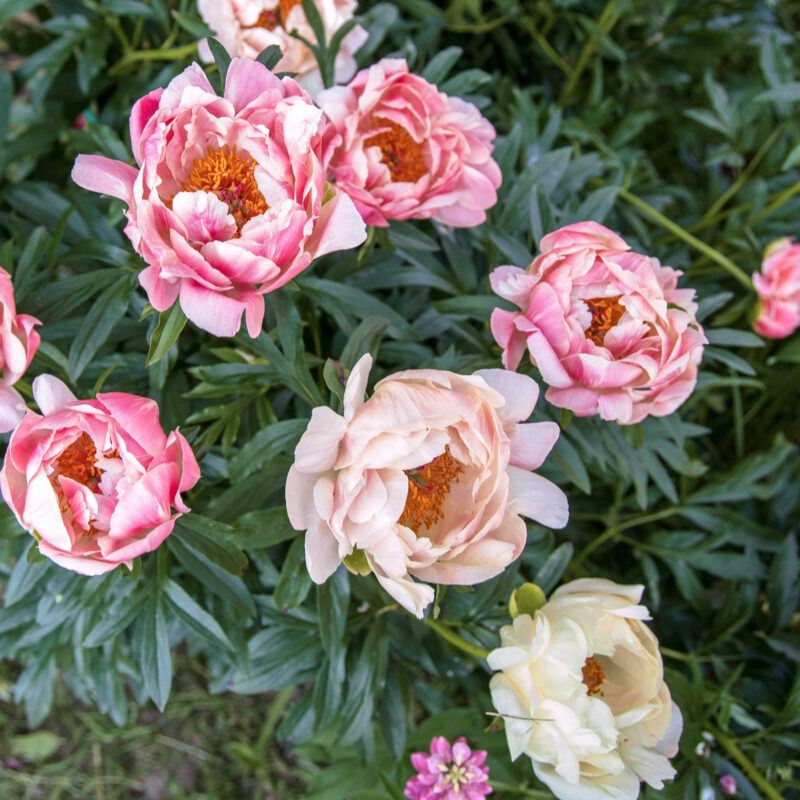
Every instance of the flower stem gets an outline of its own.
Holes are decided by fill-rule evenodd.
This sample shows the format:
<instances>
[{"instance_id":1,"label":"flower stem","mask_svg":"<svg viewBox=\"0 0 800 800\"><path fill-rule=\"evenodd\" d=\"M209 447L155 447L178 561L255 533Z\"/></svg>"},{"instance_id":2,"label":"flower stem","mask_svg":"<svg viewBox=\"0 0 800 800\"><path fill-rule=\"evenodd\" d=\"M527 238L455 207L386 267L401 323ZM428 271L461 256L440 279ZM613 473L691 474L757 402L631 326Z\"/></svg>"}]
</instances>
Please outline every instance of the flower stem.
<instances>
[{"instance_id":1,"label":"flower stem","mask_svg":"<svg viewBox=\"0 0 800 800\"><path fill-rule=\"evenodd\" d=\"M701 241L668 218L649 204L622 186L617 194L649 216L680 239L721 266L749 290L753 290L751 278L727 257L714 248Z\"/></svg>"},{"instance_id":2,"label":"flower stem","mask_svg":"<svg viewBox=\"0 0 800 800\"><path fill-rule=\"evenodd\" d=\"M109 71L109 75L116 74L135 62L151 60L178 60L192 54L197 48L197 41L176 48L145 50L139 50L130 52L123 56Z\"/></svg>"},{"instance_id":3,"label":"flower stem","mask_svg":"<svg viewBox=\"0 0 800 800\"><path fill-rule=\"evenodd\" d=\"M773 788L771 784L742 751L733 739L712 725L706 723L704 727L708 730L738 764L749 778L760 790L768 800L782 800L781 794Z\"/></svg>"},{"instance_id":4,"label":"flower stem","mask_svg":"<svg viewBox=\"0 0 800 800\"><path fill-rule=\"evenodd\" d=\"M453 645L476 658L484 660L488 657L489 651L469 642L440 622L435 620L430 617L426 617L423 622L444 639Z\"/></svg>"},{"instance_id":5,"label":"flower stem","mask_svg":"<svg viewBox=\"0 0 800 800\"><path fill-rule=\"evenodd\" d=\"M754 224L760 221L776 210L795 195L800 193L800 181L780 193L772 203L756 215L750 220L750 224Z\"/></svg>"}]
</instances>

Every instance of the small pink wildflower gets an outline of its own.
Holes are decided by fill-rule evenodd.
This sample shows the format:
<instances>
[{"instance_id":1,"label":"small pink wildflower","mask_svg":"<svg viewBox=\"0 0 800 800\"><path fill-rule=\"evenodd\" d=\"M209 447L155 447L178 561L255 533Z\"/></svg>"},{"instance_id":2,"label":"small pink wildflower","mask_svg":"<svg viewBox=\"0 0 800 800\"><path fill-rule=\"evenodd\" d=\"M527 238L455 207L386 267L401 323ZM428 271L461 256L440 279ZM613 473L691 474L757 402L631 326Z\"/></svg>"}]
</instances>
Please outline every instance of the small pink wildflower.
<instances>
[{"instance_id":1,"label":"small pink wildflower","mask_svg":"<svg viewBox=\"0 0 800 800\"><path fill-rule=\"evenodd\" d=\"M723 794L728 795L735 795L737 792L737 787L735 779L733 776L726 774L720 777L720 788Z\"/></svg>"},{"instance_id":2,"label":"small pink wildflower","mask_svg":"<svg viewBox=\"0 0 800 800\"><path fill-rule=\"evenodd\" d=\"M445 737L434 737L431 742L430 753L420 752L411 754L411 763L419 773L408 781L405 790L405 796L413 800L481 800L493 791L488 783L489 766L483 766L486 756L486 751L471 751L464 737L459 737L451 747Z\"/></svg>"}]
</instances>

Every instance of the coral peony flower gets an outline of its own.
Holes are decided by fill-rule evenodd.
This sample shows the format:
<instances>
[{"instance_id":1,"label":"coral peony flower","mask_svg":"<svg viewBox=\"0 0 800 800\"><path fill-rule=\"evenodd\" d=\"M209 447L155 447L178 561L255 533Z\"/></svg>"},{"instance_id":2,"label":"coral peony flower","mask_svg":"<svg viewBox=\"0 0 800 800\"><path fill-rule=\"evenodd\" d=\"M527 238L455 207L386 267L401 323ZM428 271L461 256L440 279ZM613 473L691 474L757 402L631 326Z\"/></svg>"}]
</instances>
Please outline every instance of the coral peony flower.
<instances>
[{"instance_id":1,"label":"coral peony flower","mask_svg":"<svg viewBox=\"0 0 800 800\"><path fill-rule=\"evenodd\" d=\"M85 575L103 574L124 563L130 568L132 559L159 546L172 531L176 518L189 511L180 496L195 485L201 474L189 444L177 430L165 436L159 424L156 402L126 393L100 393L95 400L77 400L63 383L50 375L36 377L33 386L34 396L44 416L29 410L11 437L0 478L0 491L22 526L37 537L41 553L63 567Z\"/></svg>"},{"instance_id":2,"label":"coral peony flower","mask_svg":"<svg viewBox=\"0 0 800 800\"><path fill-rule=\"evenodd\" d=\"M431 742L430 753L420 752L411 754L411 761L418 774L409 779L405 788L405 797L415 800L480 800L493 792L488 781L489 767L484 765L487 751L471 751L464 737L459 737L451 747L448 741L443 737L434 737Z\"/></svg>"},{"instance_id":3,"label":"coral peony flower","mask_svg":"<svg viewBox=\"0 0 800 800\"><path fill-rule=\"evenodd\" d=\"M664 416L676 410L693 391L706 338L696 316L695 290L676 288L681 272L662 265L655 259L632 251L620 236L593 221L568 225L544 237L540 244L541 253L526 270L504 265L490 275L493 291L518 307L521 311L494 310L491 320L492 333L503 350L503 365L515 370L526 348L549 388L545 399L580 416L596 415L625 424L637 423L649 415Z\"/></svg>"},{"instance_id":4,"label":"coral peony flower","mask_svg":"<svg viewBox=\"0 0 800 800\"><path fill-rule=\"evenodd\" d=\"M760 299L760 304L758 316L754 323L754 328L760 335L772 338L783 338L792 334L800 325L800 244L793 242L791 238L786 237L772 242L765 251L762 272L753 274L753 282Z\"/></svg>"},{"instance_id":5,"label":"coral peony flower","mask_svg":"<svg viewBox=\"0 0 800 800\"><path fill-rule=\"evenodd\" d=\"M291 78L280 80L258 62L233 58L227 74L224 97L217 96L199 65L191 65L165 88L155 90L135 103L130 122L132 145L139 169L105 157L80 155L71 176L82 187L122 199L129 204L126 233L149 266L139 276L153 307L164 312L178 299L184 312L198 327L222 337L236 334L244 312L250 336L258 335L265 315L263 294L273 291L307 268L313 259L329 252L354 247L366 238L365 226L347 195L326 190L320 158L323 116Z\"/></svg>"},{"instance_id":6,"label":"coral peony flower","mask_svg":"<svg viewBox=\"0 0 800 800\"><path fill-rule=\"evenodd\" d=\"M432 218L449 225L462 227L478 225L486 219L485 211L497 202L496 191L502 180L500 169L491 156L496 131L474 105L455 97L449 97L420 76L410 73L404 59L383 59L370 68L360 71L349 85L329 89L319 94L318 101L333 125L325 133L325 159L329 178L350 195L368 225L387 226L387 220L425 219Z\"/></svg>"},{"instance_id":7,"label":"coral peony flower","mask_svg":"<svg viewBox=\"0 0 800 800\"><path fill-rule=\"evenodd\" d=\"M279 46L283 54L274 71L295 73L299 83L314 97L324 88L314 54L302 41L290 35L293 30L312 43L316 43L315 35L307 20L300 0L198 0L198 9L206 24L215 32L216 37L231 55L255 59L261 51L272 45ZM347 82L356 71L355 53L368 38L367 30L357 25L343 37L335 62L335 83ZM320 14L328 41L346 23L351 20L357 7L357 0L313 0ZM202 60L209 63L214 60L207 42L203 39L199 45L199 54Z\"/></svg>"},{"instance_id":8,"label":"coral peony flower","mask_svg":"<svg viewBox=\"0 0 800 800\"><path fill-rule=\"evenodd\" d=\"M308 571L314 582L323 583L344 559L362 571L371 570L392 598L419 617L435 595L431 587L411 579L448 584L470 585L492 578L520 555L527 539L523 515L550 527L563 528L568 518L567 499L558 487L531 471L539 467L558 438L558 426L550 422L519 424L531 415L539 391L533 379L501 370L484 370L467 377L440 370L412 370L393 374L378 383L370 400L363 400L372 358L365 356L356 365L346 385L343 417L324 406L314 409L309 425L297 447L286 485L287 512L294 528L306 531L305 550Z\"/></svg>"},{"instance_id":9,"label":"coral peony flower","mask_svg":"<svg viewBox=\"0 0 800 800\"><path fill-rule=\"evenodd\" d=\"M25 414L25 403L13 386L27 370L40 343L40 336L33 328L41 322L30 315L17 314L11 277L4 269L0 268L0 312L3 316L0 320L0 433L11 432Z\"/></svg>"},{"instance_id":10,"label":"coral peony flower","mask_svg":"<svg viewBox=\"0 0 800 800\"><path fill-rule=\"evenodd\" d=\"M503 718L509 748L513 761L523 753L530 757L536 774L561 800L633 800L639 796L640 780L659 790L675 773L668 759L677 753L683 719L663 679L663 667L657 640L643 621L650 618L647 608L640 604L643 586L623 586L604 579L580 579L560 587L533 617L521 613L510 626L501 627L502 646L488 654L489 667L499 671L490 681L493 703Z\"/></svg>"}]
</instances>

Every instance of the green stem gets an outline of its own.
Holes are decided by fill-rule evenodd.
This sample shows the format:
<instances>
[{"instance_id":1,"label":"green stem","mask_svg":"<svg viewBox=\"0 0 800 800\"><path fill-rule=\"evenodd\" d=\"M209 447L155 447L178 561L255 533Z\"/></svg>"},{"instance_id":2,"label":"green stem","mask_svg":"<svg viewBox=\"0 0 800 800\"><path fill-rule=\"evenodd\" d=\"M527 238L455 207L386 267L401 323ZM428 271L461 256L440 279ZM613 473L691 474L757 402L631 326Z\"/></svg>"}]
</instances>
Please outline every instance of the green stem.
<instances>
[{"instance_id":1,"label":"green stem","mask_svg":"<svg viewBox=\"0 0 800 800\"><path fill-rule=\"evenodd\" d=\"M782 800L781 794L777 791L742 751L733 739L714 726L706 723L705 727L715 738L738 764L749 778L761 791L768 800Z\"/></svg>"},{"instance_id":2,"label":"green stem","mask_svg":"<svg viewBox=\"0 0 800 800\"><path fill-rule=\"evenodd\" d=\"M555 65L560 69L571 79L574 73L573 67L561 57L544 36L537 28L532 18L526 17L521 20L522 27L525 28L534 40Z\"/></svg>"},{"instance_id":3,"label":"green stem","mask_svg":"<svg viewBox=\"0 0 800 800\"><path fill-rule=\"evenodd\" d=\"M166 61L182 59L196 51L197 47L197 42L192 42L180 47L168 49L140 50L128 53L119 60L109 71L109 75L114 75L121 71L126 67L139 61L158 60L164 60Z\"/></svg>"},{"instance_id":4,"label":"green stem","mask_svg":"<svg viewBox=\"0 0 800 800\"><path fill-rule=\"evenodd\" d=\"M576 66L563 90L558 102L559 107L563 108L575 88L582 74L590 62L592 57L600 44L600 37L594 32L584 46ZM597 26L601 33L606 34L612 29L622 14L615 10L616 0L609 0L597 22Z\"/></svg>"},{"instance_id":5,"label":"green stem","mask_svg":"<svg viewBox=\"0 0 800 800\"><path fill-rule=\"evenodd\" d=\"M487 22L476 24L464 24L460 25L456 24L445 26L445 30L455 33L474 34L486 33L504 25L509 22L508 17L500 17Z\"/></svg>"},{"instance_id":6,"label":"green stem","mask_svg":"<svg viewBox=\"0 0 800 800\"><path fill-rule=\"evenodd\" d=\"M756 215L750 220L750 224L755 224L765 218L776 210L795 195L800 193L800 181L781 192L772 203Z\"/></svg>"},{"instance_id":7,"label":"green stem","mask_svg":"<svg viewBox=\"0 0 800 800\"><path fill-rule=\"evenodd\" d=\"M783 126L779 126L772 133L740 174L737 179L715 202L708 210L697 224L700 227L704 227L719 211L727 202L733 196L745 185L766 154L771 148L778 136L782 134L783 130Z\"/></svg>"},{"instance_id":8,"label":"green stem","mask_svg":"<svg viewBox=\"0 0 800 800\"><path fill-rule=\"evenodd\" d=\"M489 780L490 784L493 789L499 792L509 792L529 798L540 798L543 800L552 800L553 795L549 792L534 790L522 785L513 785L493 780Z\"/></svg>"},{"instance_id":9,"label":"green stem","mask_svg":"<svg viewBox=\"0 0 800 800\"><path fill-rule=\"evenodd\" d=\"M717 250L698 239L623 186L619 190L618 195L649 216L680 239L721 266L749 290L753 289L750 277L726 256Z\"/></svg>"},{"instance_id":10,"label":"green stem","mask_svg":"<svg viewBox=\"0 0 800 800\"><path fill-rule=\"evenodd\" d=\"M489 654L489 651L467 641L443 624L427 616L423 622L441 637L453 645L476 658L486 660Z\"/></svg>"}]
</instances>

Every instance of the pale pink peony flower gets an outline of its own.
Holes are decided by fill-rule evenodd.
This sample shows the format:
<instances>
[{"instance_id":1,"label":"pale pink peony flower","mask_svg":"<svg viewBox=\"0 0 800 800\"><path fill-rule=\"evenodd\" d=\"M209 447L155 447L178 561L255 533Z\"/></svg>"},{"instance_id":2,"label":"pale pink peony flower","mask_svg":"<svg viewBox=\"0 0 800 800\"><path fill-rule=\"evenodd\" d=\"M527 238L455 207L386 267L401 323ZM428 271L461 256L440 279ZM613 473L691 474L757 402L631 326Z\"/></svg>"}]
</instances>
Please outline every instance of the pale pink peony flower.
<instances>
[{"instance_id":1,"label":"pale pink peony flower","mask_svg":"<svg viewBox=\"0 0 800 800\"><path fill-rule=\"evenodd\" d=\"M13 386L27 370L40 343L40 337L33 327L42 323L31 315L17 314L13 287L10 275L0 267L0 358L0 434L12 431L25 414L25 402Z\"/></svg>"},{"instance_id":2,"label":"pale pink peony flower","mask_svg":"<svg viewBox=\"0 0 800 800\"><path fill-rule=\"evenodd\" d=\"M498 166L491 156L496 131L475 106L456 97L449 97L420 76L410 73L404 59L383 59L370 68L360 71L349 85L327 89L319 95L318 102L333 124L325 133L325 161L329 178L350 195L368 225L386 226L389 220L425 219L432 218L448 225L462 227L478 225L486 219L486 210L495 204L502 177Z\"/></svg>"},{"instance_id":3,"label":"pale pink peony flower","mask_svg":"<svg viewBox=\"0 0 800 800\"><path fill-rule=\"evenodd\" d=\"M783 338L792 334L800 325L800 244L793 242L791 238L786 237L777 240L770 244L765 251L762 272L753 274L753 282L760 299L760 306L758 316L754 323L754 328L760 335L771 338Z\"/></svg>"},{"instance_id":4,"label":"pale pink peony flower","mask_svg":"<svg viewBox=\"0 0 800 800\"><path fill-rule=\"evenodd\" d=\"M566 226L542 238L541 253L526 270L508 266L497 268L490 277L493 291L518 307L520 311L494 310L491 320L492 335L503 349L503 365L515 370L526 349L548 386L545 399L559 407L570 409L578 416L600 415L604 419L626 424L637 423L649 415L664 416L676 410L693 391L706 337L695 316L697 308L694 289L677 289L677 280L681 273L647 256L633 252L621 237L595 222L581 222Z\"/></svg>"},{"instance_id":5,"label":"pale pink peony flower","mask_svg":"<svg viewBox=\"0 0 800 800\"><path fill-rule=\"evenodd\" d=\"M408 780L405 789L405 796L411 800L480 800L493 792L488 780L489 767L484 765L487 753L481 750L472 751L464 737L459 737L451 747L445 737L434 737L431 742L430 753L416 752L411 755L411 761L418 774Z\"/></svg>"},{"instance_id":6,"label":"pale pink peony flower","mask_svg":"<svg viewBox=\"0 0 800 800\"><path fill-rule=\"evenodd\" d=\"M22 526L36 536L40 553L63 567L85 575L106 573L123 563L131 568L132 559L157 548L172 531L176 518L189 511L180 496L196 484L200 476L198 464L186 439L176 430L166 436L159 425L157 404L152 400L125 393L100 393L95 400L78 400L59 379L47 375L36 377L33 386L34 396L44 416L29 410L11 437L0 478L0 491Z\"/></svg>"},{"instance_id":7,"label":"pale pink peony flower","mask_svg":"<svg viewBox=\"0 0 800 800\"><path fill-rule=\"evenodd\" d=\"M244 59L232 59L227 75L224 97L217 96L199 65L191 65L164 89L157 89L139 100L133 107L130 123L133 150L139 169L101 156L79 155L71 175L81 187L120 198L129 204L126 233L149 266L139 276L153 307L162 312L179 299L182 310L195 325L218 336L233 336L239 329L243 312L250 336L258 336L264 318L264 294L275 290L307 268L313 259L332 251L355 247L367 237L364 224L347 195L327 189L320 159L323 116L293 79L279 79L259 63Z\"/></svg>"},{"instance_id":8,"label":"pale pink peony flower","mask_svg":"<svg viewBox=\"0 0 800 800\"><path fill-rule=\"evenodd\" d=\"M198 9L203 19L229 54L254 59L266 48L273 45L279 46L284 55L274 68L276 72L296 73L297 81L314 97L324 88L314 54L302 41L290 35L292 30L316 45L316 38L303 10L301 0L198 0ZM334 81L340 83L348 81L356 71L355 53L367 39L369 33L358 24L344 36L336 57ZM327 42L346 23L352 19L357 7L357 0L313 0L323 22ZM209 63L214 60L206 39L199 43L199 56L204 61Z\"/></svg>"},{"instance_id":9,"label":"pale pink peony flower","mask_svg":"<svg viewBox=\"0 0 800 800\"><path fill-rule=\"evenodd\" d=\"M285 488L289 519L296 530L306 530L305 551L309 574L316 583L323 583L346 558L348 566L364 573L371 570L389 595L419 618L434 596L433 588L412 578L435 583L469 585L494 577L521 554L527 538L523 515L555 529L565 526L568 516L567 499L560 489L532 471L540 466L558 438L558 426L551 422L521 424L531 415L539 390L532 378L501 370L484 370L467 377L440 370L411 370L391 375L379 382L369 400L363 401L372 358L365 356L355 366L346 385L343 417L326 407L314 408L308 428L298 444Z\"/></svg>"}]
</instances>

